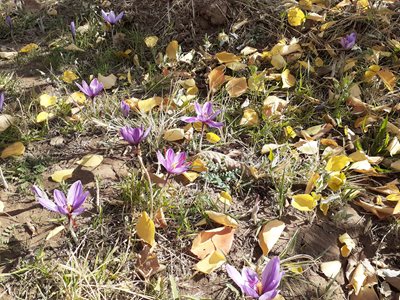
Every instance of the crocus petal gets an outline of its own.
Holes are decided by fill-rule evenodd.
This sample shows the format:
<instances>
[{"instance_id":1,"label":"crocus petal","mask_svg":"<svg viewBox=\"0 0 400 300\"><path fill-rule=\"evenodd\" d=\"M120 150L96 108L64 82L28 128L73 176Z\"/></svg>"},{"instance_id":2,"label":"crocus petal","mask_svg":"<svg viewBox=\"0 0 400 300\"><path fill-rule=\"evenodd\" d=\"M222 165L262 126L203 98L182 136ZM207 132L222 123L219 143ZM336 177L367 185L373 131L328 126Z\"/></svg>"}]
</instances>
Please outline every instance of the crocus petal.
<instances>
[{"instance_id":1,"label":"crocus petal","mask_svg":"<svg viewBox=\"0 0 400 300\"><path fill-rule=\"evenodd\" d=\"M270 291L263 294L259 297L259 300L271 300L275 298L277 296L278 292L277 290L272 290L274 291Z\"/></svg>"},{"instance_id":2,"label":"crocus petal","mask_svg":"<svg viewBox=\"0 0 400 300\"><path fill-rule=\"evenodd\" d=\"M170 148L166 151L165 158L166 162L168 165L172 165L174 162L175 157L175 153L173 149L171 148Z\"/></svg>"},{"instance_id":3,"label":"crocus petal","mask_svg":"<svg viewBox=\"0 0 400 300\"><path fill-rule=\"evenodd\" d=\"M199 121L197 117L182 117L181 119L183 122L190 123L198 122Z\"/></svg>"},{"instance_id":4,"label":"crocus petal","mask_svg":"<svg viewBox=\"0 0 400 300\"><path fill-rule=\"evenodd\" d=\"M99 82L96 78L92 80L90 84L90 89L93 95L94 96L98 95L103 89L104 87L102 83L100 82Z\"/></svg>"},{"instance_id":5,"label":"crocus petal","mask_svg":"<svg viewBox=\"0 0 400 300\"><path fill-rule=\"evenodd\" d=\"M84 212L85 210L85 208L83 207L79 207L78 209L74 210L71 214L74 216L76 216Z\"/></svg>"},{"instance_id":6,"label":"crocus petal","mask_svg":"<svg viewBox=\"0 0 400 300\"><path fill-rule=\"evenodd\" d=\"M116 23L116 19L114 11L110 11L108 14L109 21L111 24L115 24Z\"/></svg>"},{"instance_id":7,"label":"crocus petal","mask_svg":"<svg viewBox=\"0 0 400 300\"><path fill-rule=\"evenodd\" d=\"M202 115L207 116L211 116L212 114L212 103L210 102L206 102L203 106L202 111Z\"/></svg>"},{"instance_id":8,"label":"crocus petal","mask_svg":"<svg viewBox=\"0 0 400 300\"><path fill-rule=\"evenodd\" d=\"M222 122L218 122L209 120L204 123L210 127L217 128L219 128L223 127L223 123Z\"/></svg>"},{"instance_id":9,"label":"crocus petal","mask_svg":"<svg viewBox=\"0 0 400 300\"><path fill-rule=\"evenodd\" d=\"M116 23L120 20L121 20L124 15L124 12L121 12L117 17L116 15L115 22Z\"/></svg>"},{"instance_id":10,"label":"crocus petal","mask_svg":"<svg viewBox=\"0 0 400 300\"><path fill-rule=\"evenodd\" d=\"M144 140L149 134L151 130L151 127L149 127L142 135L142 140Z\"/></svg>"},{"instance_id":11,"label":"crocus petal","mask_svg":"<svg viewBox=\"0 0 400 300\"><path fill-rule=\"evenodd\" d=\"M242 291L243 292L244 292L243 288L244 282L244 280L242 276L237 270L237 269L232 266L228 264L226 266L226 270L230 278L239 286Z\"/></svg>"},{"instance_id":12,"label":"crocus petal","mask_svg":"<svg viewBox=\"0 0 400 300\"><path fill-rule=\"evenodd\" d=\"M279 285L281 279L283 275L283 272L280 272L280 262L279 257L273 257L268 263L264 269L262 275L261 284L262 282L263 292L265 292L270 291L276 289Z\"/></svg>"},{"instance_id":13,"label":"crocus petal","mask_svg":"<svg viewBox=\"0 0 400 300\"><path fill-rule=\"evenodd\" d=\"M3 92L0 92L0 113L3 109L5 98L5 96Z\"/></svg>"},{"instance_id":14,"label":"crocus petal","mask_svg":"<svg viewBox=\"0 0 400 300\"><path fill-rule=\"evenodd\" d=\"M54 202L50 201L46 193L42 191L39 187L35 186L34 185L31 189L32 191L35 195L36 200L45 208L51 211L55 212L59 212L59 211L56 204Z\"/></svg>"},{"instance_id":15,"label":"crocus petal","mask_svg":"<svg viewBox=\"0 0 400 300\"><path fill-rule=\"evenodd\" d=\"M196 114L199 115L197 116L202 115L202 109L201 105L197 102L195 102L195 105L194 103Z\"/></svg>"},{"instance_id":16,"label":"crocus petal","mask_svg":"<svg viewBox=\"0 0 400 300\"><path fill-rule=\"evenodd\" d=\"M158 161L161 165L165 166L165 159L163 155L160 151L157 151L156 156L157 154Z\"/></svg>"},{"instance_id":17,"label":"crocus petal","mask_svg":"<svg viewBox=\"0 0 400 300\"><path fill-rule=\"evenodd\" d=\"M258 289L257 288L256 285L257 285L259 281L258 274L253 270L249 268L245 267L242 271L242 276L245 282L245 285L250 287L254 290Z\"/></svg>"},{"instance_id":18,"label":"crocus petal","mask_svg":"<svg viewBox=\"0 0 400 300\"><path fill-rule=\"evenodd\" d=\"M248 286L244 285L243 288L243 293L247 295L248 296L255 298L258 298L259 295L258 295L257 291L252 288Z\"/></svg>"},{"instance_id":19,"label":"crocus petal","mask_svg":"<svg viewBox=\"0 0 400 300\"><path fill-rule=\"evenodd\" d=\"M108 22L108 14L103 10L101 10L101 13L104 20Z\"/></svg>"},{"instance_id":20,"label":"crocus petal","mask_svg":"<svg viewBox=\"0 0 400 300\"><path fill-rule=\"evenodd\" d=\"M188 169L188 167L185 166L181 167L171 168L169 172L177 175L181 174L187 171Z\"/></svg>"},{"instance_id":21,"label":"crocus petal","mask_svg":"<svg viewBox=\"0 0 400 300\"><path fill-rule=\"evenodd\" d=\"M88 91L83 88L83 86L77 83L75 83L76 85L81 91L82 92L87 95L89 96L88 93Z\"/></svg>"},{"instance_id":22,"label":"crocus petal","mask_svg":"<svg viewBox=\"0 0 400 300\"><path fill-rule=\"evenodd\" d=\"M56 189L53 192L53 194L54 200L57 206L58 210L61 214L67 215L69 212L68 207L67 200L63 192Z\"/></svg>"}]
</instances>

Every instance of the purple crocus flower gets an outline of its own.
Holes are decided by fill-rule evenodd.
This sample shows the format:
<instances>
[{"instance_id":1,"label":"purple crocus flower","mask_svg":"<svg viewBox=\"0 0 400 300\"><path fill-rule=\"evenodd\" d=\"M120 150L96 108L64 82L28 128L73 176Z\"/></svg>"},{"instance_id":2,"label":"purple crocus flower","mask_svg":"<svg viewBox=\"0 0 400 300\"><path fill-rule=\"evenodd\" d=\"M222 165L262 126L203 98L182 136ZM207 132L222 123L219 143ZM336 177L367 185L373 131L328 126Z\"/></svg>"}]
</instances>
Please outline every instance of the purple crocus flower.
<instances>
[{"instance_id":1,"label":"purple crocus flower","mask_svg":"<svg viewBox=\"0 0 400 300\"><path fill-rule=\"evenodd\" d=\"M58 190L54 190L54 202L49 199L46 193L36 186L32 186L32 190L35 195L37 201L45 208L51 211L59 213L68 216L69 219L84 212L82 205L88 196L90 192L83 192L83 188L82 184L80 180L79 180L71 185L66 198L64 193Z\"/></svg>"},{"instance_id":2,"label":"purple crocus flower","mask_svg":"<svg viewBox=\"0 0 400 300\"><path fill-rule=\"evenodd\" d=\"M86 95L92 99L96 96L100 94L104 87L102 83L100 82L99 82L96 78L91 81L90 85L87 84L86 81L83 80L81 85L77 83L76 84L81 91Z\"/></svg>"},{"instance_id":3,"label":"purple crocus flower","mask_svg":"<svg viewBox=\"0 0 400 300\"><path fill-rule=\"evenodd\" d=\"M0 92L0 112L2 112L4 104L5 98L4 92Z\"/></svg>"},{"instance_id":4,"label":"purple crocus flower","mask_svg":"<svg viewBox=\"0 0 400 300\"><path fill-rule=\"evenodd\" d=\"M195 109L197 116L198 117L182 117L181 120L185 122L190 123L200 122L214 128L219 128L223 126L223 123L214 121L217 115L221 113L221 111L219 110L215 112L213 111L212 104L211 102L207 102L202 106L197 102L195 102Z\"/></svg>"},{"instance_id":5,"label":"purple crocus flower","mask_svg":"<svg viewBox=\"0 0 400 300\"><path fill-rule=\"evenodd\" d=\"M347 50L348 50L352 49L356 42L356 33L354 32L341 38L340 42L343 48Z\"/></svg>"},{"instance_id":6,"label":"purple crocus flower","mask_svg":"<svg viewBox=\"0 0 400 300\"><path fill-rule=\"evenodd\" d=\"M10 29L11 31L13 30L13 26L11 17L8 15L7 15L5 19L5 21L7 25Z\"/></svg>"},{"instance_id":7,"label":"purple crocus flower","mask_svg":"<svg viewBox=\"0 0 400 300\"><path fill-rule=\"evenodd\" d=\"M169 175L173 174L178 175L183 173L187 171L190 163L186 162L186 153L184 152L179 152L175 153L173 149L171 149L171 148L166 151L165 158L164 157L159 150L157 153L157 157L160 164L163 165Z\"/></svg>"},{"instance_id":8,"label":"purple crocus flower","mask_svg":"<svg viewBox=\"0 0 400 300\"><path fill-rule=\"evenodd\" d=\"M243 268L241 275L233 266L229 265L226 266L226 269L230 277L241 289L244 294L251 297L261 300L271 300L275 298L279 292L277 289L280 283L280 281L284 273L280 271L280 262L279 257L273 257L268 263L265 267L262 273L261 280L260 281L257 273L249 268Z\"/></svg>"},{"instance_id":9,"label":"purple crocus flower","mask_svg":"<svg viewBox=\"0 0 400 300\"><path fill-rule=\"evenodd\" d=\"M118 15L116 16L114 12L115 11L106 12L103 10L101 11L103 19L108 23L112 25L114 25L120 20L121 20L124 15L124 12L122 12Z\"/></svg>"},{"instance_id":10,"label":"purple crocus flower","mask_svg":"<svg viewBox=\"0 0 400 300\"><path fill-rule=\"evenodd\" d=\"M132 145L137 145L143 141L148 135L151 129L151 127L150 127L146 130L144 130L143 126L136 128L134 128L127 126L120 129L120 134L125 141Z\"/></svg>"},{"instance_id":11,"label":"purple crocus flower","mask_svg":"<svg viewBox=\"0 0 400 300\"><path fill-rule=\"evenodd\" d=\"M76 29L75 22L73 21L71 21L70 26L70 28L72 36L74 43L76 40Z\"/></svg>"},{"instance_id":12,"label":"purple crocus flower","mask_svg":"<svg viewBox=\"0 0 400 300\"><path fill-rule=\"evenodd\" d=\"M120 105L121 109L121 111L124 117L128 117L130 112L130 107L125 101L121 101Z\"/></svg>"}]
</instances>

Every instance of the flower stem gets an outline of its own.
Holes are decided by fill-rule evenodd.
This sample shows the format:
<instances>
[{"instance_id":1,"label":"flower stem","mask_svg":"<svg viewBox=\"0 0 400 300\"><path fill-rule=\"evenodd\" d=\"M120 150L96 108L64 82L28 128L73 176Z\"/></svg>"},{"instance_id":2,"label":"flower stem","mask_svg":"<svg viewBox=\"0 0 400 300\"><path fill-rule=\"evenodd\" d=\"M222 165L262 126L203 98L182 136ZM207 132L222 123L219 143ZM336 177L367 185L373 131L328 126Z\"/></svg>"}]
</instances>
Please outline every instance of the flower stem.
<instances>
[{"instance_id":1,"label":"flower stem","mask_svg":"<svg viewBox=\"0 0 400 300\"><path fill-rule=\"evenodd\" d=\"M202 123L201 131L201 135L199 145L199 152L201 151L202 147L203 138L205 126L204 127L204 123Z\"/></svg>"},{"instance_id":2,"label":"flower stem","mask_svg":"<svg viewBox=\"0 0 400 300\"><path fill-rule=\"evenodd\" d=\"M78 246L79 242L74 229L74 221L71 217L69 220L69 229L72 237L76 245L77 244Z\"/></svg>"},{"instance_id":3,"label":"flower stem","mask_svg":"<svg viewBox=\"0 0 400 300\"><path fill-rule=\"evenodd\" d=\"M138 159L142 169L142 171L145 175L149 185L150 199L150 217L152 220L153 216L154 202L154 197L153 192L152 183L149 172L148 171L145 166L143 161L142 154L140 147L140 145L138 145L137 148L137 153Z\"/></svg>"}]
</instances>

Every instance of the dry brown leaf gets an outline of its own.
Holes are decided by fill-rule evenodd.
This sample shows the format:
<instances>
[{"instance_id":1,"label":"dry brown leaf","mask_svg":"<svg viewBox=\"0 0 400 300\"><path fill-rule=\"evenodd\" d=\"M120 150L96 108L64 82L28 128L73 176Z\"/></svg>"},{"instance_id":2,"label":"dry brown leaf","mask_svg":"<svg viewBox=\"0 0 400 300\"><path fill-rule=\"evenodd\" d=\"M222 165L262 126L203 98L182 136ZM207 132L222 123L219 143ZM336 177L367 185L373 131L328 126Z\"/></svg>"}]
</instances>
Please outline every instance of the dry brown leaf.
<instances>
[{"instance_id":1,"label":"dry brown leaf","mask_svg":"<svg viewBox=\"0 0 400 300\"><path fill-rule=\"evenodd\" d=\"M226 89L230 97L238 97L242 95L246 92L248 87L247 85L247 81L245 77L240 77L242 78L232 78L231 81L230 79L226 85Z\"/></svg>"},{"instance_id":2,"label":"dry brown leaf","mask_svg":"<svg viewBox=\"0 0 400 300\"><path fill-rule=\"evenodd\" d=\"M13 124L16 118L8 114L1 114L0 117L0 133L3 132Z\"/></svg>"},{"instance_id":3,"label":"dry brown leaf","mask_svg":"<svg viewBox=\"0 0 400 300\"><path fill-rule=\"evenodd\" d=\"M234 237L235 229L231 227L222 227L214 229L200 232L197 236L193 241L191 249L191 252L195 255L200 259L202 259L214 251L219 249L226 255L228 254L232 246L233 241Z\"/></svg>"},{"instance_id":4,"label":"dry brown leaf","mask_svg":"<svg viewBox=\"0 0 400 300\"><path fill-rule=\"evenodd\" d=\"M154 217L154 223L156 228L166 228L168 225L166 221L164 213L164 210L161 206L156 212L155 216Z\"/></svg>"},{"instance_id":5,"label":"dry brown leaf","mask_svg":"<svg viewBox=\"0 0 400 300\"><path fill-rule=\"evenodd\" d=\"M225 66L220 66L215 68L209 73L208 77L209 81L209 88L212 93L215 93L219 88L225 81Z\"/></svg>"},{"instance_id":6,"label":"dry brown leaf","mask_svg":"<svg viewBox=\"0 0 400 300\"><path fill-rule=\"evenodd\" d=\"M173 142L174 141L182 140L185 138L185 134L184 129L178 128L172 128L174 129L170 129L164 132L163 139L167 141Z\"/></svg>"},{"instance_id":7,"label":"dry brown leaf","mask_svg":"<svg viewBox=\"0 0 400 300\"><path fill-rule=\"evenodd\" d=\"M353 201L354 204L359 206L366 210L367 211L372 213L380 219L384 219L392 215L393 215L394 209L395 208L389 207L384 207L377 205L368 203L362 200L358 200L358 199Z\"/></svg>"},{"instance_id":8,"label":"dry brown leaf","mask_svg":"<svg viewBox=\"0 0 400 300\"><path fill-rule=\"evenodd\" d=\"M383 69L379 71L378 70L377 74L381 79L389 91L393 91L396 85L397 79L395 75L390 71L386 69Z\"/></svg>"},{"instance_id":9,"label":"dry brown leaf","mask_svg":"<svg viewBox=\"0 0 400 300\"><path fill-rule=\"evenodd\" d=\"M238 62L240 61L240 57L236 56L235 54L224 51L216 54L216 57L220 63L225 63Z\"/></svg>"},{"instance_id":10,"label":"dry brown leaf","mask_svg":"<svg viewBox=\"0 0 400 300\"><path fill-rule=\"evenodd\" d=\"M1 158L4 159L13 156L20 156L24 154L25 152L25 146L20 142L16 142L6 147L1 153Z\"/></svg>"},{"instance_id":11,"label":"dry brown leaf","mask_svg":"<svg viewBox=\"0 0 400 300\"><path fill-rule=\"evenodd\" d=\"M150 277L155 274L163 268L163 266L159 264L156 254L152 253L152 249L154 249L149 245L145 244L143 248L138 255L137 258L135 265L136 269L142 277L146 279Z\"/></svg>"}]
</instances>

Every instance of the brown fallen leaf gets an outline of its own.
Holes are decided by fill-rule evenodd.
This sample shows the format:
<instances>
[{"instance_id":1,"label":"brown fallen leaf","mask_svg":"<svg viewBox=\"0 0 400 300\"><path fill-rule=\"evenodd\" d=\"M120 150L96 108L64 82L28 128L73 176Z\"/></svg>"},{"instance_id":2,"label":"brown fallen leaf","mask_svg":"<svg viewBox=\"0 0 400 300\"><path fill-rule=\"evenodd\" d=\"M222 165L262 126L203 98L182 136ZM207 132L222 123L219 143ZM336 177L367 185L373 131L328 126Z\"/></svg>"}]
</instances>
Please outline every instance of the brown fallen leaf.
<instances>
[{"instance_id":1,"label":"brown fallen leaf","mask_svg":"<svg viewBox=\"0 0 400 300\"><path fill-rule=\"evenodd\" d=\"M259 244L263 252L263 255L268 255L268 254L279 239L284 230L286 226L285 223L279 220L272 220L263 226L258 236L259 242Z\"/></svg>"},{"instance_id":2,"label":"brown fallen leaf","mask_svg":"<svg viewBox=\"0 0 400 300\"><path fill-rule=\"evenodd\" d=\"M235 230L234 228L225 226L210 230L203 231L199 233L192 243L191 252L195 255L200 259L202 259L214 251L219 249L226 255L228 254L232 246Z\"/></svg>"},{"instance_id":3,"label":"brown fallen leaf","mask_svg":"<svg viewBox=\"0 0 400 300\"><path fill-rule=\"evenodd\" d=\"M153 275L165 268L165 267L159 264L158 259L156 254L152 253L152 247L147 244L145 244L143 248L138 255L136 261L135 266L136 264L136 269L143 278L147 279L151 277Z\"/></svg>"}]
</instances>

